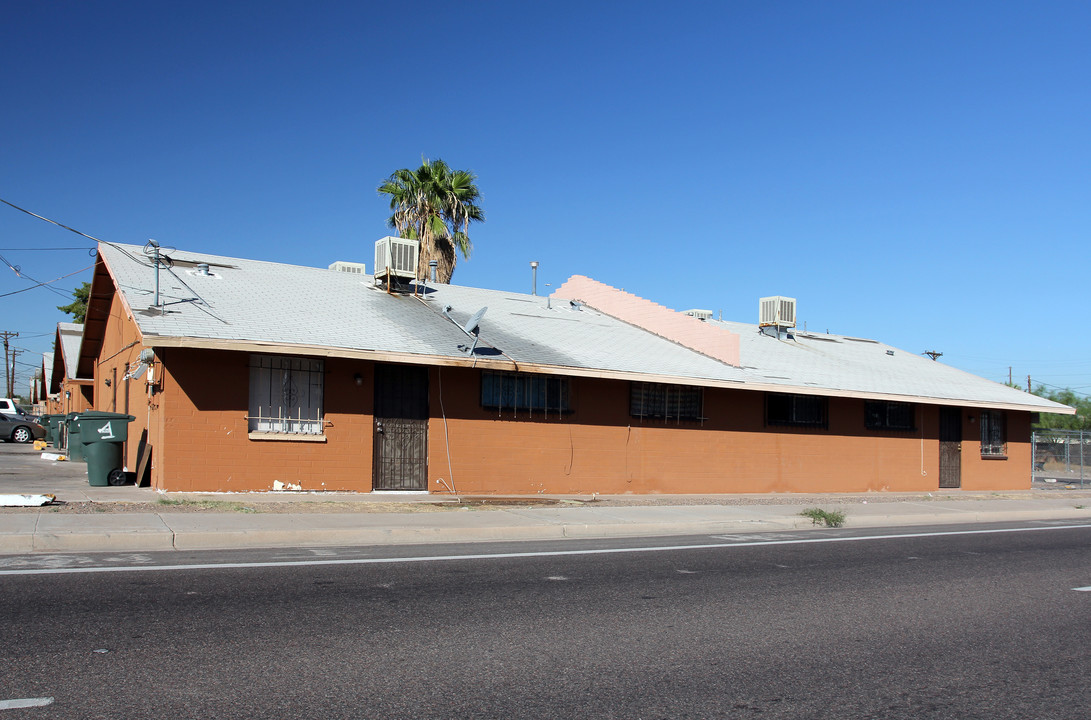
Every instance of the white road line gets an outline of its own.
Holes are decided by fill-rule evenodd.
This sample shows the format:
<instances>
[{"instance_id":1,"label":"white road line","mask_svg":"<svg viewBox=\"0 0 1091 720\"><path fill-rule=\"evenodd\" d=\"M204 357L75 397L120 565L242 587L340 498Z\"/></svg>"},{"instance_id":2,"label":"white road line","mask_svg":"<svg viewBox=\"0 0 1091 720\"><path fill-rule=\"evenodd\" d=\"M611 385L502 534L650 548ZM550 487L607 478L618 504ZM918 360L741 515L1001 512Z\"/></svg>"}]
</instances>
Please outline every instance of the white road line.
<instances>
[{"instance_id":1,"label":"white road line","mask_svg":"<svg viewBox=\"0 0 1091 720\"><path fill-rule=\"evenodd\" d=\"M129 572L154 572L200 570L386 564L470 560L478 560L616 554L770 546L850 542L1026 532L1041 532L1076 529L1091 529L1091 524L980 530L946 531L848 537L829 537L684 545L504 553L344 559L187 564L151 566L119 566L0 570L0 576Z\"/></svg>"},{"instance_id":2,"label":"white road line","mask_svg":"<svg viewBox=\"0 0 1091 720\"><path fill-rule=\"evenodd\" d=\"M1074 591L1087 592L1091 592L1091 586L1089 586L1085 587L1073 588Z\"/></svg>"},{"instance_id":3,"label":"white road line","mask_svg":"<svg viewBox=\"0 0 1091 720\"><path fill-rule=\"evenodd\" d=\"M0 710L17 709L46 706L51 704L55 701L53 697L47 697L43 698L33 698L4 700L0 701Z\"/></svg>"}]
</instances>

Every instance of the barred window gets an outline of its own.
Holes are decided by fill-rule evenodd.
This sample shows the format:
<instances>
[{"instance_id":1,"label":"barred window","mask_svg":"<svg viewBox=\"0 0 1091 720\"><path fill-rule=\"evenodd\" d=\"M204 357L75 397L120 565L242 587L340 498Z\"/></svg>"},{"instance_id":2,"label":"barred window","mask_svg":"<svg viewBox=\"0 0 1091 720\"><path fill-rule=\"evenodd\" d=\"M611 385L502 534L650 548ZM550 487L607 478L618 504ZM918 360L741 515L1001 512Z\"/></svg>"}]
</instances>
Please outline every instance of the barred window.
<instances>
[{"instance_id":1,"label":"barred window","mask_svg":"<svg viewBox=\"0 0 1091 720\"><path fill-rule=\"evenodd\" d=\"M828 428L828 398L820 396L770 393L765 396L766 425L775 425L822 428Z\"/></svg>"},{"instance_id":2,"label":"barred window","mask_svg":"<svg viewBox=\"0 0 1091 720\"><path fill-rule=\"evenodd\" d=\"M481 405L486 408L507 409L512 410L570 412L570 396L569 379L564 377L507 372L491 372L487 371L482 373Z\"/></svg>"},{"instance_id":3,"label":"barred window","mask_svg":"<svg viewBox=\"0 0 1091 720\"><path fill-rule=\"evenodd\" d=\"M631 382L630 413L633 417L646 418L662 418L666 420L703 420L703 389L698 387L672 385L657 383Z\"/></svg>"},{"instance_id":4,"label":"barred window","mask_svg":"<svg viewBox=\"0 0 1091 720\"><path fill-rule=\"evenodd\" d=\"M324 369L323 361L305 358L258 355L252 355L250 359L249 432L319 435L323 433L322 407L323 403Z\"/></svg>"},{"instance_id":5,"label":"barred window","mask_svg":"<svg viewBox=\"0 0 1091 720\"><path fill-rule=\"evenodd\" d=\"M865 401L865 421L867 429L880 430L901 430L910 431L915 429L915 406L909 403L881 401Z\"/></svg>"},{"instance_id":6,"label":"barred window","mask_svg":"<svg viewBox=\"0 0 1091 720\"><path fill-rule=\"evenodd\" d=\"M981 442L981 456L1006 456L1006 415L1001 411L981 411L980 416Z\"/></svg>"}]
</instances>

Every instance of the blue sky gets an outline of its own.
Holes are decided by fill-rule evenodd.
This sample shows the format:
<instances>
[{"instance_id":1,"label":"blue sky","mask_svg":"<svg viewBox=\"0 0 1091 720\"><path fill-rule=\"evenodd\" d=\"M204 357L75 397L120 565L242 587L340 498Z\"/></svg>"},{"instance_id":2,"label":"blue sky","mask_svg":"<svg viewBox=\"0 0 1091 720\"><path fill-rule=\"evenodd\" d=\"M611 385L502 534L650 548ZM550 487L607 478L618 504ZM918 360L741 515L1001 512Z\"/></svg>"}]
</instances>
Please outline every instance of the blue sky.
<instances>
[{"instance_id":1,"label":"blue sky","mask_svg":"<svg viewBox=\"0 0 1091 720\"><path fill-rule=\"evenodd\" d=\"M386 233L387 206L374 189L391 171L437 157L478 174L487 221L473 228L474 254L456 267L456 284L530 292L530 260L539 260L539 293L581 273L677 309L707 308L727 319L755 322L761 295L793 295L807 329L876 338L912 352L941 351L944 362L997 381L1040 382L1091 393L1091 344L1082 328L1091 231L1091 52L1091 3L891 2L528 3L194 2L10 2L1 29L0 198L105 240L141 244L149 239L188 250L323 267L335 260L373 261L373 241ZM65 295L90 276L91 257L89 241L0 204L0 255L39 282L77 272L53 285ZM19 331L20 362L49 349L64 297L42 288L0 298L0 330ZM0 296L34 284L0 265ZM32 369L20 364L20 389Z\"/></svg>"}]
</instances>

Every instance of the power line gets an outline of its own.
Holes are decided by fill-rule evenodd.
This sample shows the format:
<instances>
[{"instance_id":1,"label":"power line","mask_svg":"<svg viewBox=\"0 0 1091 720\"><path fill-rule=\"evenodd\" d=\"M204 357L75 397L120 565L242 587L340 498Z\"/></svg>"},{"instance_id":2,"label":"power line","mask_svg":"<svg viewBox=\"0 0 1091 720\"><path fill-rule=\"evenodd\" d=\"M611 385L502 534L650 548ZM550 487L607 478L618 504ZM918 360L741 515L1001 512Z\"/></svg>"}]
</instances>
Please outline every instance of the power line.
<instances>
[{"instance_id":1,"label":"power line","mask_svg":"<svg viewBox=\"0 0 1091 720\"><path fill-rule=\"evenodd\" d=\"M6 297L35 289L39 287L52 285L51 284L94 268L94 265L92 265L46 282L39 282L35 285L15 291L3 294L0 294L0 298ZM69 299L69 296L51 287L47 289L51 289L65 299ZM23 277L28 277L24 275Z\"/></svg>"},{"instance_id":2,"label":"power line","mask_svg":"<svg viewBox=\"0 0 1091 720\"><path fill-rule=\"evenodd\" d=\"M18 251L25 252L67 251L73 251L77 250L86 251L94 250L94 248L82 247L71 247L49 248L33 247L35 248L0 248L0 252Z\"/></svg>"},{"instance_id":3,"label":"power line","mask_svg":"<svg viewBox=\"0 0 1091 720\"><path fill-rule=\"evenodd\" d=\"M76 234L99 243L105 244L114 248L133 261L143 265L145 264L137 257L119 245L108 241L105 241L43 216L25 209L1 198L0 202L26 214L70 231Z\"/></svg>"},{"instance_id":4,"label":"power line","mask_svg":"<svg viewBox=\"0 0 1091 720\"><path fill-rule=\"evenodd\" d=\"M104 242L94 237L86 234L68 226L32 212L0 198L0 202L29 215L58 226L77 234L97 242Z\"/></svg>"}]
</instances>

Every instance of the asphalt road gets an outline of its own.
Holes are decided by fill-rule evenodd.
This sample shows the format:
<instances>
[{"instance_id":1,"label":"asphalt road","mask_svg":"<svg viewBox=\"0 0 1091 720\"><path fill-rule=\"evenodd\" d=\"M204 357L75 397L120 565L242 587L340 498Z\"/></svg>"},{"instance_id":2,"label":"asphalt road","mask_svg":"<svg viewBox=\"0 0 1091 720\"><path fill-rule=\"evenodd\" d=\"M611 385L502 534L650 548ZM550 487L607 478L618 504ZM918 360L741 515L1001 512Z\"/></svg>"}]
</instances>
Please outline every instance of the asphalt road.
<instances>
[{"instance_id":1,"label":"asphalt road","mask_svg":"<svg viewBox=\"0 0 1091 720\"><path fill-rule=\"evenodd\" d=\"M701 539L718 547L536 556L525 543L514 556L448 559L259 567L172 568L34 575L0 575L0 602L5 620L0 640L0 718L35 718L1088 718L1091 712L1091 591L1091 534L1091 528L1039 530L1028 532L852 539L815 543L745 544L754 540ZM377 560L359 549L350 560ZM22 710L6 706L51 702ZM586 549L610 550L603 542ZM69 563L87 569L96 562Z\"/></svg>"}]
</instances>

